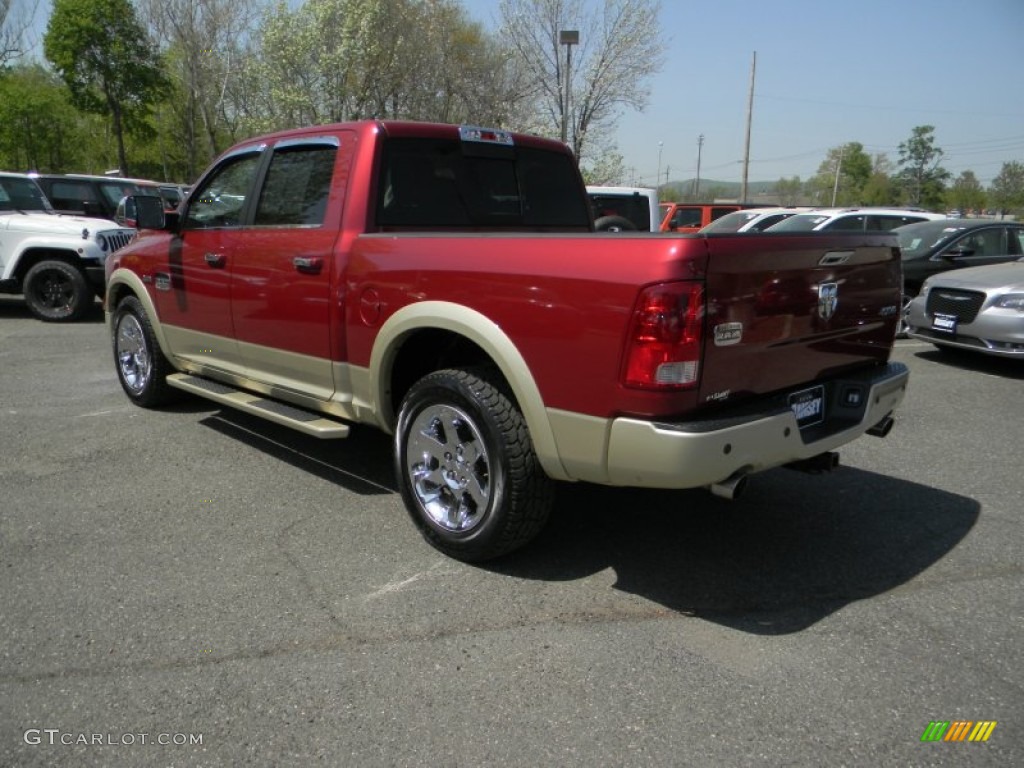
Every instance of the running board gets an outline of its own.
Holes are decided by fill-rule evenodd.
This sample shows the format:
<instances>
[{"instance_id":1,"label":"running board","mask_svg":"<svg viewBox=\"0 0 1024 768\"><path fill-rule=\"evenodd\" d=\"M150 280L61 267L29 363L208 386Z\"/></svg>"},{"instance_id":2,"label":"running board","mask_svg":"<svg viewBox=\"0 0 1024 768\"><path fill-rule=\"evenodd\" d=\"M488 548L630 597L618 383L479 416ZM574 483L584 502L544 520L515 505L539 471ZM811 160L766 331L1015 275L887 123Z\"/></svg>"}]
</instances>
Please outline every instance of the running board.
<instances>
[{"instance_id":1,"label":"running board","mask_svg":"<svg viewBox=\"0 0 1024 768\"><path fill-rule=\"evenodd\" d=\"M246 391L235 388L213 380L187 374L172 374L167 377L167 385L218 403L322 439L335 439L346 438L351 428L345 423L326 417L321 414Z\"/></svg>"}]
</instances>

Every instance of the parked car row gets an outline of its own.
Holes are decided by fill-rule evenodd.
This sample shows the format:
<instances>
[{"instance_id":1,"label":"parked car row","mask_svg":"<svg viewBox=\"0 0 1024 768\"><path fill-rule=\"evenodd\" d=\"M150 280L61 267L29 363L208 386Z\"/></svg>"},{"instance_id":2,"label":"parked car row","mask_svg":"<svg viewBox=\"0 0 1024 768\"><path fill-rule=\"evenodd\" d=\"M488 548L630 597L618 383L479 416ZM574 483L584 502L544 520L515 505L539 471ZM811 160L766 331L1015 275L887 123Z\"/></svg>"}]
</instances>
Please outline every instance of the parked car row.
<instances>
[{"instance_id":1,"label":"parked car row","mask_svg":"<svg viewBox=\"0 0 1024 768\"><path fill-rule=\"evenodd\" d=\"M58 214L34 178L24 174L0 174L0 293L24 294L28 309L39 319L50 321L69 321L81 318L104 291L104 266L107 256L130 242L136 233L134 229L122 227L109 220Z\"/></svg>"},{"instance_id":2,"label":"parked car row","mask_svg":"<svg viewBox=\"0 0 1024 768\"><path fill-rule=\"evenodd\" d=\"M120 200L129 195L158 196L163 200L164 208L169 211L176 210L185 195L185 188L179 185L141 179L77 174L32 174L57 212L62 213L109 219L113 219Z\"/></svg>"}]
</instances>

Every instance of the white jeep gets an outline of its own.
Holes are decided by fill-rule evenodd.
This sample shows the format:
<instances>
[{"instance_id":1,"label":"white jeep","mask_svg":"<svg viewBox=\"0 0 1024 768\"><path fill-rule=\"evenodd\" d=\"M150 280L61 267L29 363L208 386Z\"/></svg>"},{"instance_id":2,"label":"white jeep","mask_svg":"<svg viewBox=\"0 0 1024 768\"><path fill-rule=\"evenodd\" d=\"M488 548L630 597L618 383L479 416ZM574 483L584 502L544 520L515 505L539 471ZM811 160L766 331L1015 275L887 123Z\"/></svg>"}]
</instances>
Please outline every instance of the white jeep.
<instances>
[{"instance_id":1,"label":"white jeep","mask_svg":"<svg viewBox=\"0 0 1024 768\"><path fill-rule=\"evenodd\" d=\"M73 321L81 318L88 311L96 296L102 297L104 290L104 265L106 257L132 240L135 229L125 228L107 220L55 214L37 183L29 175L0 173L0 293L24 294L28 308L38 318L47 321Z\"/></svg>"}]
</instances>

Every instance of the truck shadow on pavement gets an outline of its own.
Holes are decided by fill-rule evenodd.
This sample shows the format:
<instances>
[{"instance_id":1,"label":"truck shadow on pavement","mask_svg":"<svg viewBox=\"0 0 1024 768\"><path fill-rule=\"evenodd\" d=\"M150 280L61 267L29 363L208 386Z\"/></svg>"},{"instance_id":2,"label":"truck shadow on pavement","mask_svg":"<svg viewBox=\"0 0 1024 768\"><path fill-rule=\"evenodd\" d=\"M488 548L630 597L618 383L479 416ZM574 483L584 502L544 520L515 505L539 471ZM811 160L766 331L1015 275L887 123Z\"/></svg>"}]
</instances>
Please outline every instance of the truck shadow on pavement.
<instances>
[{"instance_id":1,"label":"truck shadow on pavement","mask_svg":"<svg viewBox=\"0 0 1024 768\"><path fill-rule=\"evenodd\" d=\"M503 558L475 566L496 574L553 583L580 580L610 568L616 573L615 588L658 604L671 611L700 618L751 633L769 635L799 632L852 602L880 595L912 580L947 555L970 532L981 512L976 500L908 481L846 466L826 475L808 475L780 468L752 476L747 493L736 501L724 501L703 490L663 491L559 483L551 523L530 545ZM376 430L355 426L350 440L319 441L227 408L202 419L204 425L359 495L398 494L391 463L391 438Z\"/></svg>"},{"instance_id":2,"label":"truck shadow on pavement","mask_svg":"<svg viewBox=\"0 0 1024 768\"><path fill-rule=\"evenodd\" d=\"M948 554L970 531L980 514L980 505L971 499L914 483L844 466L829 475L811 476L780 469L753 476L746 496L736 501L723 501L702 490L669 492L566 484L560 487L554 517L545 532L528 548L487 566L492 571L523 578L555 582L579 579L610 567L617 573L616 588L658 603L675 612L691 615L750 633L772 635L801 631L853 601L880 595L910 581Z\"/></svg>"}]
</instances>

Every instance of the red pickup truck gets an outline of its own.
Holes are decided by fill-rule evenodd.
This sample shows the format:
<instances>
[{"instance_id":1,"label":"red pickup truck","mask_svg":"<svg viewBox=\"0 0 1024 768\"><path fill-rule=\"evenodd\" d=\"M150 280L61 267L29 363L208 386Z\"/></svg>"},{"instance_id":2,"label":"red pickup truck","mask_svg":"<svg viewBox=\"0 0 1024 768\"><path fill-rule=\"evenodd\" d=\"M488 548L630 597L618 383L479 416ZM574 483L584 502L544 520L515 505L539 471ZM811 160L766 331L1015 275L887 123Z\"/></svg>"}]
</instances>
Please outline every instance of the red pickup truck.
<instances>
[{"instance_id":1,"label":"red pickup truck","mask_svg":"<svg viewBox=\"0 0 1024 768\"><path fill-rule=\"evenodd\" d=\"M408 512L429 543L455 558L483 561L527 543L543 526L553 502L553 480L664 488L706 487L727 498L739 493L750 473L782 465L822 471L835 465L834 449L867 432L884 436L907 386L907 368L889 361L900 304L900 257L893 234L882 233L714 236L595 233L584 185L571 153L558 142L498 130L404 122L371 121L292 130L242 142L216 160L175 215L143 196L124 201L141 234L107 260L106 308L117 372L126 395L139 406L155 407L183 390L319 437L345 438L352 423L369 424L393 434L396 477Z\"/></svg>"}]
</instances>

